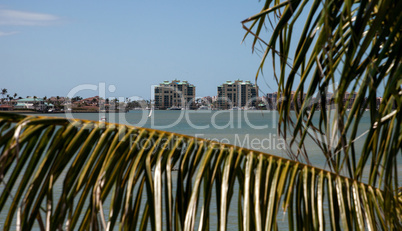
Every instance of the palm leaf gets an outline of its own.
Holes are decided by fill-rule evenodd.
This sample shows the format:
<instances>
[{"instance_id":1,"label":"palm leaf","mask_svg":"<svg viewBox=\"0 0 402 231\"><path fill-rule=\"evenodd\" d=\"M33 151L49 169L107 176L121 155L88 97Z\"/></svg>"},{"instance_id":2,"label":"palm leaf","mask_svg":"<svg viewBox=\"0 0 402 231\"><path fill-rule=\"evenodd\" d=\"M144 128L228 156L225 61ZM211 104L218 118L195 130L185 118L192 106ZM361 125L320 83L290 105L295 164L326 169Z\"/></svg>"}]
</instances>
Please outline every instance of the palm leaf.
<instances>
[{"instance_id":1,"label":"palm leaf","mask_svg":"<svg viewBox=\"0 0 402 231\"><path fill-rule=\"evenodd\" d=\"M2 226L4 230L29 230L35 227L52 230L59 229L112 229L117 226L121 229L145 229L149 227L155 230L227 229L233 222L228 223L228 215L234 208L238 210L237 219L238 229L249 230L276 229L282 225L277 214L285 213L291 228L324 228L329 226L350 228L354 227L376 229L375 221L380 221L382 229L400 227L400 221L387 222L384 211L386 207L385 192L343 176L290 160L242 148L178 134L143 128L81 120L71 120L59 118L25 116L3 113L0 116L1 131L0 148L1 152L0 161L1 186L0 211L7 216ZM401 204L390 204L391 208L401 217ZM330 209L324 209L329 203Z\"/></svg>"},{"instance_id":2,"label":"palm leaf","mask_svg":"<svg viewBox=\"0 0 402 231\"><path fill-rule=\"evenodd\" d=\"M368 182L371 191L363 191L354 184L348 184L347 188L340 187L337 177L332 179L330 190L345 194L340 201L363 203L367 210L363 219L361 215L356 215L357 227L362 227L363 220L367 220L367 225L387 227L393 222L401 223L401 219L396 210L386 206L401 205L397 198L401 185L398 173L398 160L402 152L402 110L402 76L401 54L402 2L395 0L379 1L375 0L365 1L317 1L290 0L280 3L267 1L261 13L243 21L243 27L248 28L247 32L264 43L266 47L256 79L262 71L269 53L272 53L272 66L278 87L279 134L285 138L289 138L288 152L291 159L309 162L309 149L305 147L306 139L312 139L322 151L332 172L362 182L364 172L369 169ZM386 207L381 209L366 196L377 190L382 190L386 195L381 203ZM272 26L272 33L246 27L248 23L258 25L269 20L278 22ZM359 123L368 107L371 127L363 134L358 133ZM358 152L355 143L356 139L366 139L362 152ZM385 214L387 219L378 219L370 212L377 209ZM351 189L355 192L364 193L361 199L349 194ZM293 31L294 24L305 26L299 31ZM341 215L351 208L340 206ZM319 122L314 124L312 118L318 114ZM344 228L353 224L348 222L343 224ZM382 100L378 106L377 99L380 95ZM329 198L331 207L336 201ZM331 216L331 220L336 220L336 216ZM352 100L353 93L357 97ZM292 118L292 110L296 116ZM351 92L347 98L347 91ZM292 47L291 43L298 44Z\"/></svg>"}]
</instances>

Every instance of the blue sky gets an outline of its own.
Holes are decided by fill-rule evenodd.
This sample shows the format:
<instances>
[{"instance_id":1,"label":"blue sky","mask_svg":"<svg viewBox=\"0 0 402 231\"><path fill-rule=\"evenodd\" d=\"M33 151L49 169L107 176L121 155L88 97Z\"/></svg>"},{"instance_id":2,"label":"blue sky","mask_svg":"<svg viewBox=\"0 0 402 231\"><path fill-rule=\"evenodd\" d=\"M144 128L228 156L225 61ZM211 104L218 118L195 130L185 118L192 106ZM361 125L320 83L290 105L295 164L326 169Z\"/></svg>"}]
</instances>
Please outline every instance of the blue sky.
<instances>
[{"instance_id":1,"label":"blue sky","mask_svg":"<svg viewBox=\"0 0 402 231\"><path fill-rule=\"evenodd\" d=\"M9 94L16 93L20 96L65 96L74 88L83 84L97 84L115 85L115 93L107 92L106 96L123 97L138 96L149 99L151 86L166 80L178 79L187 80L196 86L196 96L216 95L216 87L226 80L244 79L253 81L261 58L256 54L252 54L250 39L240 44L245 33L240 22L250 16L259 12L262 6L262 2L246 0L216 1L211 0L197 1L180 1L176 0L164 1L54 1L3 0L0 4L0 88L6 88ZM97 91L83 91L76 94L84 97L98 95ZM275 89L273 78L269 76L269 70L265 69L265 80ZM258 81L264 86L263 80Z\"/></svg>"}]
</instances>

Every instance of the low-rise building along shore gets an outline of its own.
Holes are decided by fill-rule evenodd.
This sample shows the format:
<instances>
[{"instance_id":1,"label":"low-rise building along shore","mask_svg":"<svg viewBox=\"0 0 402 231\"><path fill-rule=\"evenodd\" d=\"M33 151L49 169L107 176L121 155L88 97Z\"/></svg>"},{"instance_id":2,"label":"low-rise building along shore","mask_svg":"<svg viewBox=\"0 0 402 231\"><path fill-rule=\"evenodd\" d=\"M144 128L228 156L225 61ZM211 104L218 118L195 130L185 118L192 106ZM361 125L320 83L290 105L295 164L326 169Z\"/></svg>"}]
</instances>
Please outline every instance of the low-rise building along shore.
<instances>
[{"instance_id":1,"label":"low-rise building along shore","mask_svg":"<svg viewBox=\"0 0 402 231\"><path fill-rule=\"evenodd\" d=\"M30 109L40 111L46 111L50 109L54 109L54 105L45 101L43 98L30 98L32 97L28 98L18 99L16 105L14 105L14 109Z\"/></svg>"}]
</instances>

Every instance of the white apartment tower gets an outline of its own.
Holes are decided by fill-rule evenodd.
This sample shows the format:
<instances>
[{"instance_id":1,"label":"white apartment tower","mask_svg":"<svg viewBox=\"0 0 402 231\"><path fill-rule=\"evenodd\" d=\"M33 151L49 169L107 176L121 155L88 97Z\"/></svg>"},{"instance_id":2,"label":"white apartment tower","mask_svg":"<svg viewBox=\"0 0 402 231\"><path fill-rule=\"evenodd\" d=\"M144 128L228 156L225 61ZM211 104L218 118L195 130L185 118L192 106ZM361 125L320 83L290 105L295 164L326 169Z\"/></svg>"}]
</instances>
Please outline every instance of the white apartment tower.
<instances>
[{"instance_id":1,"label":"white apartment tower","mask_svg":"<svg viewBox=\"0 0 402 231\"><path fill-rule=\"evenodd\" d=\"M186 81L174 80L170 82L169 81L165 81L156 86L154 91L155 95L155 107L161 109L168 109L173 107L178 108L194 108L195 92L195 86Z\"/></svg>"},{"instance_id":2,"label":"white apartment tower","mask_svg":"<svg viewBox=\"0 0 402 231\"><path fill-rule=\"evenodd\" d=\"M221 85L217 89L218 93L218 97L217 104L220 109L230 109L234 107L245 108L255 106L256 100L258 96L258 91L257 86L249 81L235 80L234 82L230 81L227 81Z\"/></svg>"}]
</instances>

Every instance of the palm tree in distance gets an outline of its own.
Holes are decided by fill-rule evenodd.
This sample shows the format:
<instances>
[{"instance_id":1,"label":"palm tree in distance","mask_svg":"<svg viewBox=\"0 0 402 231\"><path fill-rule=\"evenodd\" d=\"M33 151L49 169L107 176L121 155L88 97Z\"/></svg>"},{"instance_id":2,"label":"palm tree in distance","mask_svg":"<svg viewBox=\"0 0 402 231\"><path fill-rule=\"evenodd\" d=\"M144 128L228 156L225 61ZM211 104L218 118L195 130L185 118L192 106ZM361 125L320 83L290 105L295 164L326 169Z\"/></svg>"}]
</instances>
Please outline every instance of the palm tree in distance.
<instances>
[{"instance_id":1,"label":"palm tree in distance","mask_svg":"<svg viewBox=\"0 0 402 231\"><path fill-rule=\"evenodd\" d=\"M262 55L261 72L268 57L272 57L272 68L278 84L280 133L288 142L288 153L292 160L208 140L157 130L93 121L45 117L35 117L13 114L0 113L0 151L0 179L2 186L0 193L0 211L6 215L2 229L29 230L36 226L43 230L93 230L118 228L128 230L227 230L237 224L237 230L280 230L287 229L310 230L344 229L373 230L402 230L402 196L399 192L398 159L402 148L401 125L401 45L402 1L314 1L310 2L297 0L279 2L267 0L260 13L242 22L247 34L252 36L254 46L260 43L267 48ZM307 138L313 140L327 159L328 171L308 164L310 147L305 147ZM364 113L369 114L370 128L361 136L357 129ZM385 86L378 110L374 108L380 84ZM365 139L361 153L355 145L356 139ZM300 19L304 26L300 34L293 27ZM272 34L264 34L265 28L272 26ZM370 112L364 112L369 104Z\"/></svg>"},{"instance_id":2,"label":"palm tree in distance","mask_svg":"<svg viewBox=\"0 0 402 231\"><path fill-rule=\"evenodd\" d=\"M13 98L11 95L7 95L8 101L11 106Z\"/></svg>"},{"instance_id":3,"label":"palm tree in distance","mask_svg":"<svg viewBox=\"0 0 402 231\"><path fill-rule=\"evenodd\" d=\"M5 88L1 89L2 100L1 98L2 104L4 100L4 96L7 94L7 90L8 89Z\"/></svg>"},{"instance_id":4,"label":"palm tree in distance","mask_svg":"<svg viewBox=\"0 0 402 231\"><path fill-rule=\"evenodd\" d=\"M15 92L13 96L14 104L17 104L17 98L18 94L16 93Z\"/></svg>"}]
</instances>

